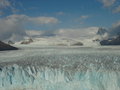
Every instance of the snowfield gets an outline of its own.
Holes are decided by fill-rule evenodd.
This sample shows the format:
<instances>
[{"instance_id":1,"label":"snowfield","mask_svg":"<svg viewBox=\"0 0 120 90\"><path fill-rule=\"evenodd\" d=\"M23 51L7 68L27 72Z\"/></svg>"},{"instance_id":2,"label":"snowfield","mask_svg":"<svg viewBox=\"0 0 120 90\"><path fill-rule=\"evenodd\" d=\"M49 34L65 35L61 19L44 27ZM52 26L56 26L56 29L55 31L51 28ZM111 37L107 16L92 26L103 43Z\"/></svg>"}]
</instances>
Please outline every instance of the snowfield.
<instances>
[{"instance_id":1,"label":"snowfield","mask_svg":"<svg viewBox=\"0 0 120 90\"><path fill-rule=\"evenodd\" d=\"M18 45L17 47L21 48L20 50L16 51L4 51L0 52L0 90L120 90L120 48L119 46L115 47L114 46L104 47L85 47L59 46L39 46L39 45L34 47L29 45Z\"/></svg>"}]
</instances>

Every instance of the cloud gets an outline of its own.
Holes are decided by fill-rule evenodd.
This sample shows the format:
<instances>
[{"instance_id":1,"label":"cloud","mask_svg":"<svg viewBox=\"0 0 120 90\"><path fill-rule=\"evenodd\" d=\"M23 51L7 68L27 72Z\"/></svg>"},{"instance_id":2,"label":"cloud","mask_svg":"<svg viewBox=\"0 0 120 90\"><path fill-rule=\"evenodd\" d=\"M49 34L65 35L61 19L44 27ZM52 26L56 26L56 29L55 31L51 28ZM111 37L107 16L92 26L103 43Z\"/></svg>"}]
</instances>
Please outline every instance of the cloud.
<instances>
[{"instance_id":1,"label":"cloud","mask_svg":"<svg viewBox=\"0 0 120 90\"><path fill-rule=\"evenodd\" d=\"M17 11L19 11L15 8L16 2L12 0L0 0L0 9L3 14L5 10L9 10L10 12L15 13Z\"/></svg>"},{"instance_id":2,"label":"cloud","mask_svg":"<svg viewBox=\"0 0 120 90\"><path fill-rule=\"evenodd\" d=\"M115 23L114 23L112 27L113 28L110 28L109 32L111 37L112 36L120 35L120 21L119 21Z\"/></svg>"},{"instance_id":3,"label":"cloud","mask_svg":"<svg viewBox=\"0 0 120 90\"><path fill-rule=\"evenodd\" d=\"M116 21L118 22L114 23L112 27L114 28L120 26L120 21Z\"/></svg>"},{"instance_id":4,"label":"cloud","mask_svg":"<svg viewBox=\"0 0 120 90\"><path fill-rule=\"evenodd\" d=\"M114 38L119 35L120 35L120 21L119 21L115 23L114 23L111 28L107 29L108 38L110 38L114 37Z\"/></svg>"},{"instance_id":5,"label":"cloud","mask_svg":"<svg viewBox=\"0 0 120 90\"><path fill-rule=\"evenodd\" d=\"M36 24L55 24L59 22L58 19L57 19L53 17L27 17L29 21L30 21Z\"/></svg>"},{"instance_id":6,"label":"cloud","mask_svg":"<svg viewBox=\"0 0 120 90\"><path fill-rule=\"evenodd\" d=\"M103 0L99 1L102 2L104 6L105 7L109 7L113 5L116 1L117 0Z\"/></svg>"},{"instance_id":7,"label":"cloud","mask_svg":"<svg viewBox=\"0 0 120 90\"><path fill-rule=\"evenodd\" d=\"M10 1L6 0L0 0L0 9L11 7L13 6L11 4Z\"/></svg>"},{"instance_id":8,"label":"cloud","mask_svg":"<svg viewBox=\"0 0 120 90\"><path fill-rule=\"evenodd\" d=\"M120 0L100 0L102 1L98 0L103 3L104 7L108 7L106 8L110 7L110 10L114 13L119 13L120 11L120 5L118 5L119 1Z\"/></svg>"},{"instance_id":9,"label":"cloud","mask_svg":"<svg viewBox=\"0 0 120 90\"><path fill-rule=\"evenodd\" d=\"M31 37L40 36L44 33L42 30L36 31L38 30L26 30L26 34Z\"/></svg>"},{"instance_id":10,"label":"cloud","mask_svg":"<svg viewBox=\"0 0 120 90\"><path fill-rule=\"evenodd\" d=\"M79 17L81 18L79 19L86 19L90 17L87 15L83 15Z\"/></svg>"},{"instance_id":11,"label":"cloud","mask_svg":"<svg viewBox=\"0 0 120 90\"><path fill-rule=\"evenodd\" d=\"M71 29L61 29L54 31L54 34L57 36L63 37L76 38L92 38L95 34L96 36L97 30L98 32L98 27L87 27L89 28L85 28Z\"/></svg>"},{"instance_id":12,"label":"cloud","mask_svg":"<svg viewBox=\"0 0 120 90\"><path fill-rule=\"evenodd\" d=\"M26 35L25 28L25 26L29 23L31 23L31 25L36 25L37 23L37 25L56 24L58 21L59 20L53 17L31 17L24 15L11 15L9 16L8 16L4 18L0 19L0 39L2 40L10 38L13 34L21 35L22 36Z\"/></svg>"},{"instance_id":13,"label":"cloud","mask_svg":"<svg viewBox=\"0 0 120 90\"><path fill-rule=\"evenodd\" d=\"M91 16L87 15L83 15L73 21L78 22L81 24L83 24L85 20L89 18Z\"/></svg>"},{"instance_id":14,"label":"cloud","mask_svg":"<svg viewBox=\"0 0 120 90\"><path fill-rule=\"evenodd\" d=\"M103 39L107 38L106 39L118 36L119 34L120 36L120 21L119 21L115 23L114 23L111 28L106 29L105 28L106 32L102 37ZM102 29L101 28L101 30L102 30ZM104 30L104 29L103 28L103 30Z\"/></svg>"},{"instance_id":15,"label":"cloud","mask_svg":"<svg viewBox=\"0 0 120 90\"><path fill-rule=\"evenodd\" d=\"M120 11L120 5L114 9L113 12L115 13L119 13Z\"/></svg>"},{"instance_id":16,"label":"cloud","mask_svg":"<svg viewBox=\"0 0 120 90\"><path fill-rule=\"evenodd\" d=\"M66 14L63 12L57 12L56 15L61 15L59 16L64 15Z\"/></svg>"},{"instance_id":17,"label":"cloud","mask_svg":"<svg viewBox=\"0 0 120 90\"><path fill-rule=\"evenodd\" d=\"M11 16L9 16L3 19L0 19L0 39L3 40L8 38L12 36L12 34L16 34L23 35L25 34L23 26L24 22L19 18Z\"/></svg>"},{"instance_id":18,"label":"cloud","mask_svg":"<svg viewBox=\"0 0 120 90\"><path fill-rule=\"evenodd\" d=\"M40 37L48 36L46 37L50 36L53 37L54 36L59 37L74 38L79 38L84 39L88 38L86 39L93 38L97 33L99 28L97 27L90 27L86 28L82 28L72 29L70 28L66 29L62 28L64 29L50 30L43 30L45 31L41 30L37 31L39 30L27 30L26 32L28 36L34 36L32 37L37 36L42 36Z\"/></svg>"},{"instance_id":19,"label":"cloud","mask_svg":"<svg viewBox=\"0 0 120 90\"><path fill-rule=\"evenodd\" d=\"M21 22L25 24L26 23L39 24L37 25L46 24L55 24L59 22L60 21L56 18L52 17L41 17L43 16L36 17L32 17L25 15L18 15L14 14L14 15L7 16L6 18L12 20L17 20L15 21L19 20L17 21Z\"/></svg>"},{"instance_id":20,"label":"cloud","mask_svg":"<svg viewBox=\"0 0 120 90\"><path fill-rule=\"evenodd\" d=\"M0 16L4 15L4 14L1 10L0 12Z\"/></svg>"}]
</instances>

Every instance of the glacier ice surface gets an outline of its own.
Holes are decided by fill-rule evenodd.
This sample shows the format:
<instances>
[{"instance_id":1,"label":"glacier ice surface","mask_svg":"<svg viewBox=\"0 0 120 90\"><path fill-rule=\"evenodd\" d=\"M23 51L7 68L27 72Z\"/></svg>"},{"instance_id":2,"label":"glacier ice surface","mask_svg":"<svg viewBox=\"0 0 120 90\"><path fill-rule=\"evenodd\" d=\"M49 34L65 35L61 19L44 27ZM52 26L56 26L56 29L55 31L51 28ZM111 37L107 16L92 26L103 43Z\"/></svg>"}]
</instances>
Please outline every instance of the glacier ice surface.
<instances>
[{"instance_id":1,"label":"glacier ice surface","mask_svg":"<svg viewBox=\"0 0 120 90\"><path fill-rule=\"evenodd\" d=\"M105 47L76 47L47 47L42 46L40 47L33 47L23 46L25 47L21 47L20 46L21 50L15 51L11 51L7 52L7 51L0 52L0 90L120 90L120 47L111 47L113 46Z\"/></svg>"}]
</instances>

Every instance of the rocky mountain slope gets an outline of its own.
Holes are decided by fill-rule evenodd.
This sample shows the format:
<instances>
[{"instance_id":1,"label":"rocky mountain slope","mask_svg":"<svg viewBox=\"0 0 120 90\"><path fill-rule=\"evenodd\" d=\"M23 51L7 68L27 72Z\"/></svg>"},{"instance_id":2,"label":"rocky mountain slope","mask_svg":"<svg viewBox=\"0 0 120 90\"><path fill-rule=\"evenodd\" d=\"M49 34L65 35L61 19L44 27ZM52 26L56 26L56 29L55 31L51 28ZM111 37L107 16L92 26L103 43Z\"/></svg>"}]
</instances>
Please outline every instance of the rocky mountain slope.
<instances>
[{"instance_id":1,"label":"rocky mountain slope","mask_svg":"<svg viewBox=\"0 0 120 90\"><path fill-rule=\"evenodd\" d=\"M99 43L102 45L120 45L120 36L118 36L114 38L110 38L106 40L103 40Z\"/></svg>"},{"instance_id":2,"label":"rocky mountain slope","mask_svg":"<svg viewBox=\"0 0 120 90\"><path fill-rule=\"evenodd\" d=\"M19 48L14 47L4 43L1 41L0 42L0 51L9 50L17 50Z\"/></svg>"}]
</instances>

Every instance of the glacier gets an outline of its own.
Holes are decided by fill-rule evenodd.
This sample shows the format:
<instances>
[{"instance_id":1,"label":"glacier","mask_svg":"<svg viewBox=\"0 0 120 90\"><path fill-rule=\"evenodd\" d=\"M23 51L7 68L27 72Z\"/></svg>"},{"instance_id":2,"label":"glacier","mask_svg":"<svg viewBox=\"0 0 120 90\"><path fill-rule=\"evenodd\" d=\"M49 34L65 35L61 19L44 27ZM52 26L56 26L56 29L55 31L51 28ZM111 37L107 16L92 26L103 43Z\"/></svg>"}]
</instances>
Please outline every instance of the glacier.
<instances>
[{"instance_id":1,"label":"glacier","mask_svg":"<svg viewBox=\"0 0 120 90\"><path fill-rule=\"evenodd\" d=\"M29 46L18 46L22 49L15 51L4 51L0 52L0 90L120 90L120 48L119 46L113 47L115 46L93 47L81 47L55 46L46 46L48 47L40 46L35 46L37 47Z\"/></svg>"}]
</instances>

